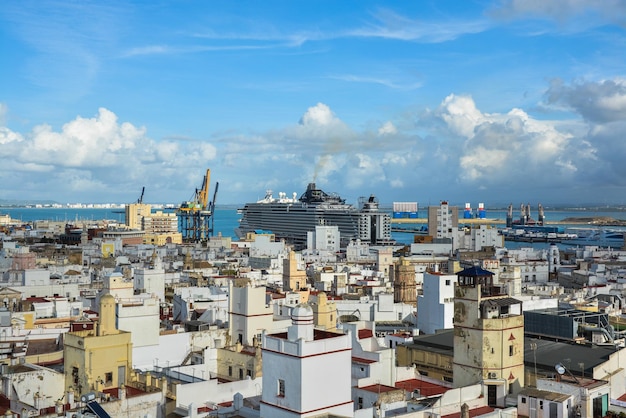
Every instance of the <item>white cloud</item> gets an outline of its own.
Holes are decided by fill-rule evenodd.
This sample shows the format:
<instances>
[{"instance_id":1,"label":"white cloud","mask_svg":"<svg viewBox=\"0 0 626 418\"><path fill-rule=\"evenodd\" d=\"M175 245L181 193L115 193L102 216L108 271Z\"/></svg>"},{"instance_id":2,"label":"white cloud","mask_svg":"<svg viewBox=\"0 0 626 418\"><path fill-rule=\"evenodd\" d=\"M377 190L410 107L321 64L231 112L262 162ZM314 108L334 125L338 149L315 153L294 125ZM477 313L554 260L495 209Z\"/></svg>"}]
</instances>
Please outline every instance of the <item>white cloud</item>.
<instances>
[{"instance_id":1,"label":"white cloud","mask_svg":"<svg viewBox=\"0 0 626 418\"><path fill-rule=\"evenodd\" d=\"M390 187L398 189L402 189L404 186L405 185L403 180L399 178L394 179L390 180L389 185L390 183Z\"/></svg>"},{"instance_id":2,"label":"white cloud","mask_svg":"<svg viewBox=\"0 0 626 418\"><path fill-rule=\"evenodd\" d=\"M315 181L323 190L339 192L351 201L365 194L374 193L384 201L418 199L427 190L438 191L429 198L438 199L469 191L515 195L524 190L534 193L539 189L567 190L575 185L595 191L589 184L600 184L608 178L617 185L626 177L626 149L621 134L625 129L626 119L588 125L582 130L580 119L540 120L518 107L506 113L488 113L481 110L470 96L452 94L443 99L436 111L424 113L412 123L372 125L358 132L341 120L327 104L319 103L305 110L297 123L264 132L211 135L211 141L172 137L158 141L147 137L147 129L122 121L110 110L100 109L93 118L77 117L57 130L47 125L40 125L24 135L0 126L0 151L7 162L0 169L0 175L6 180L0 191L5 195L39 191L33 198L55 198L59 195L76 196L65 200L86 201L82 196L103 196L107 200L135 198L142 185L147 185L147 197L156 200L187 199L200 184L206 168L212 168L212 182L220 181L221 202L231 202L235 199L253 200L269 190L301 193L308 182ZM572 94L560 95L559 103L570 103ZM561 86L561 93L570 91L573 87ZM423 137L411 131L417 125ZM619 109L621 105L617 100L611 109Z\"/></svg>"},{"instance_id":3,"label":"white cloud","mask_svg":"<svg viewBox=\"0 0 626 418\"><path fill-rule=\"evenodd\" d=\"M300 124L306 127L309 126L326 126L336 124L340 122L335 116L328 106L322 103L318 103L316 106L310 107L302 117L300 121Z\"/></svg>"},{"instance_id":4,"label":"white cloud","mask_svg":"<svg viewBox=\"0 0 626 418\"><path fill-rule=\"evenodd\" d=\"M582 81L567 85L561 80L553 80L546 94L549 104L560 106L564 106L575 111L588 120L594 123L604 123L626 119L626 81L620 78L616 78L611 80L593 81Z\"/></svg>"},{"instance_id":5,"label":"white cloud","mask_svg":"<svg viewBox=\"0 0 626 418\"><path fill-rule=\"evenodd\" d=\"M20 158L25 161L44 163L53 162L56 166L79 167L88 165L95 167L109 167L118 165L120 162L131 159L133 155L132 150L136 147L136 143L144 139L145 128L137 128L127 123L119 125L115 113L101 107L96 117L88 119L79 117L63 126L61 132L54 132L50 126L42 125L35 127L29 141L31 146L23 148Z\"/></svg>"},{"instance_id":6,"label":"white cloud","mask_svg":"<svg viewBox=\"0 0 626 418\"><path fill-rule=\"evenodd\" d=\"M183 188L191 190L211 161L216 158L217 150L213 144L201 141L155 141L146 136L147 129L125 122L119 122L116 114L102 107L93 118L78 117L67 123L58 131L45 124L34 127L30 133L24 135L13 131L6 127L0 127L0 153L8 162L0 167L0 175L6 178L10 171L17 183L4 185L5 194L19 194L20 182L31 185L33 189L39 188L40 195L31 197L53 199L63 194L80 196L84 194L108 196L114 196L127 193L129 189L135 190L147 182L155 189L169 190L178 193Z\"/></svg>"},{"instance_id":7,"label":"white cloud","mask_svg":"<svg viewBox=\"0 0 626 418\"><path fill-rule=\"evenodd\" d=\"M23 137L19 134L10 130L9 129L4 127L0 127L0 144L5 145L10 143L23 141ZM3 154L1 150L0 151L0 155Z\"/></svg>"},{"instance_id":8,"label":"white cloud","mask_svg":"<svg viewBox=\"0 0 626 418\"><path fill-rule=\"evenodd\" d=\"M484 117L481 112L477 109L473 100L470 96L463 95L459 96L452 94L445 98L439 107L438 114L456 134L469 138L474 137L474 128L484 121Z\"/></svg>"},{"instance_id":9,"label":"white cloud","mask_svg":"<svg viewBox=\"0 0 626 418\"><path fill-rule=\"evenodd\" d=\"M460 135L466 138L462 146L455 145L453 140L440 142L440 153L449 157L448 166L453 166L455 155L459 165L458 180L463 184L472 184L478 187L486 187L490 185L509 184L513 187L527 187L524 182L552 182L556 184L567 180L574 181L581 167L588 167L595 157L594 146L580 138L574 137L572 133L558 129L557 125L564 126L564 122L545 121L534 119L521 109L513 109L506 114L491 114L480 112L471 97L450 95L442 103L435 115L445 122L451 136ZM567 157L575 154L577 158Z\"/></svg>"},{"instance_id":10,"label":"white cloud","mask_svg":"<svg viewBox=\"0 0 626 418\"><path fill-rule=\"evenodd\" d=\"M407 41L415 41L432 43L436 43L454 40L464 35L480 33L489 28L489 22L485 20L477 19L463 21L458 19L441 20L433 22L432 20L426 21L401 15L389 9L379 9L373 16L376 22L364 27L346 32L351 36L364 37L374 37Z\"/></svg>"},{"instance_id":11,"label":"white cloud","mask_svg":"<svg viewBox=\"0 0 626 418\"><path fill-rule=\"evenodd\" d=\"M397 129L392 122L388 121L389 122L386 122L379 128L378 133L379 136L393 135L398 133Z\"/></svg>"},{"instance_id":12,"label":"white cloud","mask_svg":"<svg viewBox=\"0 0 626 418\"><path fill-rule=\"evenodd\" d=\"M374 185L384 181L386 177L380 161L371 155L360 153L356 153L349 158L349 163L346 167L347 172L345 178L346 185L352 189L362 189L366 184L371 189Z\"/></svg>"}]
</instances>

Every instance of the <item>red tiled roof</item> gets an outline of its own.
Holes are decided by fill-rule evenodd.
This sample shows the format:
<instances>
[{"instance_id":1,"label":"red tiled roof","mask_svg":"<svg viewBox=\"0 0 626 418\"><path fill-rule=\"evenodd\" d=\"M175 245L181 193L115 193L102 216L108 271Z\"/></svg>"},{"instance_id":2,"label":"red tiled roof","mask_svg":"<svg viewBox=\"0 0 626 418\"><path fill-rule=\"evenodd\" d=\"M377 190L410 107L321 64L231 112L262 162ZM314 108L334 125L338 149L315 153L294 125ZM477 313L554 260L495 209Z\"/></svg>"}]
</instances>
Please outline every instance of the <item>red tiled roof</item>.
<instances>
[{"instance_id":1,"label":"red tiled roof","mask_svg":"<svg viewBox=\"0 0 626 418\"><path fill-rule=\"evenodd\" d=\"M125 386L126 396L128 398L129 398L142 395L148 393L144 391L130 386ZM108 394L116 398L118 397L118 388L111 388L103 390L103 392Z\"/></svg>"},{"instance_id":2,"label":"red tiled roof","mask_svg":"<svg viewBox=\"0 0 626 418\"><path fill-rule=\"evenodd\" d=\"M352 362L368 364L374 363L377 361L375 360L367 359L363 358L355 357L353 355L352 360Z\"/></svg>"},{"instance_id":3,"label":"red tiled roof","mask_svg":"<svg viewBox=\"0 0 626 418\"><path fill-rule=\"evenodd\" d=\"M407 380L396 382L395 387L404 390L408 392L412 392L419 389L420 395L428 397L428 396L439 395L447 392L449 388L439 385L421 380L417 379L411 379Z\"/></svg>"},{"instance_id":4,"label":"red tiled roof","mask_svg":"<svg viewBox=\"0 0 626 418\"><path fill-rule=\"evenodd\" d=\"M314 329L314 340L321 340L331 338L339 337L345 335L337 332L323 331L325 330ZM281 332L283 333L278 333L267 335L271 337L283 339L288 339L288 332Z\"/></svg>"},{"instance_id":5,"label":"red tiled roof","mask_svg":"<svg viewBox=\"0 0 626 418\"><path fill-rule=\"evenodd\" d=\"M469 417L471 418L483 415L490 413L494 411L494 408L487 406L477 408L469 410ZM442 416L442 418L460 418L461 414L460 410L459 412L455 412L455 413Z\"/></svg>"},{"instance_id":6,"label":"red tiled roof","mask_svg":"<svg viewBox=\"0 0 626 418\"><path fill-rule=\"evenodd\" d=\"M358 332L358 339L370 338L373 337L373 333L372 330L368 329L359 329Z\"/></svg>"},{"instance_id":7,"label":"red tiled roof","mask_svg":"<svg viewBox=\"0 0 626 418\"><path fill-rule=\"evenodd\" d=\"M26 298L27 303L28 302L35 303L40 303L49 302L49 299L41 297L28 297L30 298Z\"/></svg>"}]
</instances>

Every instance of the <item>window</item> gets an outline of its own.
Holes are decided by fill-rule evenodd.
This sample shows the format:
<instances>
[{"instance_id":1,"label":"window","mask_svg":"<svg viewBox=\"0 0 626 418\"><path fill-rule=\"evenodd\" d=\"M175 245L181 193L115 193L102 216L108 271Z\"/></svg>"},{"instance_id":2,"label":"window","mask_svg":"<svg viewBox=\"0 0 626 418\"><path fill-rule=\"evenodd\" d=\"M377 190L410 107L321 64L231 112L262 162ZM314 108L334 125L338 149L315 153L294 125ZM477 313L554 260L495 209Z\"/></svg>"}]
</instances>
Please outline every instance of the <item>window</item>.
<instances>
[{"instance_id":1,"label":"window","mask_svg":"<svg viewBox=\"0 0 626 418\"><path fill-rule=\"evenodd\" d=\"M251 369L247 369L247 376L252 377L252 371Z\"/></svg>"},{"instance_id":2,"label":"window","mask_svg":"<svg viewBox=\"0 0 626 418\"><path fill-rule=\"evenodd\" d=\"M278 379L278 392L277 396L282 397L286 396L285 395L285 381L282 379Z\"/></svg>"},{"instance_id":3,"label":"window","mask_svg":"<svg viewBox=\"0 0 626 418\"><path fill-rule=\"evenodd\" d=\"M514 352L514 348L513 345L510 345L509 348L509 356L513 356Z\"/></svg>"},{"instance_id":4,"label":"window","mask_svg":"<svg viewBox=\"0 0 626 418\"><path fill-rule=\"evenodd\" d=\"M244 376L244 371L243 369L239 369L239 379L242 380Z\"/></svg>"},{"instance_id":5,"label":"window","mask_svg":"<svg viewBox=\"0 0 626 418\"><path fill-rule=\"evenodd\" d=\"M111 372L106 372L105 375L105 384L106 386L110 386L112 383L112 379L113 373Z\"/></svg>"},{"instance_id":6,"label":"window","mask_svg":"<svg viewBox=\"0 0 626 418\"><path fill-rule=\"evenodd\" d=\"M449 279L446 279L445 281L445 285L448 286L450 286L451 282Z\"/></svg>"},{"instance_id":7,"label":"window","mask_svg":"<svg viewBox=\"0 0 626 418\"><path fill-rule=\"evenodd\" d=\"M363 407L363 399L362 397L358 397L357 405L357 409L362 409Z\"/></svg>"},{"instance_id":8,"label":"window","mask_svg":"<svg viewBox=\"0 0 626 418\"><path fill-rule=\"evenodd\" d=\"M228 376L232 376L232 366L228 366Z\"/></svg>"},{"instance_id":9,"label":"window","mask_svg":"<svg viewBox=\"0 0 626 418\"><path fill-rule=\"evenodd\" d=\"M524 405L526 402L526 397L522 397L521 400L521 401Z\"/></svg>"}]
</instances>

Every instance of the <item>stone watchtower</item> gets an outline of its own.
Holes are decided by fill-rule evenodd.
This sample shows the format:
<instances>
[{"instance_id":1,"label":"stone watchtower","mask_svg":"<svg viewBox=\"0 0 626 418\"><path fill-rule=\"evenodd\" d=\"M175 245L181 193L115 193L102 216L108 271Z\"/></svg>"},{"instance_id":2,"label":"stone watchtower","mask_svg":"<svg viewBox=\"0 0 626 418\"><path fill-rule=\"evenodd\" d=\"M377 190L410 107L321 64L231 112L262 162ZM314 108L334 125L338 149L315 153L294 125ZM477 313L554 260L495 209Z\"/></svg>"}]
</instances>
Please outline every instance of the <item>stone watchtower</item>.
<instances>
[{"instance_id":1,"label":"stone watchtower","mask_svg":"<svg viewBox=\"0 0 626 418\"><path fill-rule=\"evenodd\" d=\"M455 388L483 382L487 390L488 402L490 406L505 406L505 396L516 395L524 385L524 320L521 301L510 297L503 292L501 288L493 284L493 273L476 266L457 272L458 282L455 288L454 307L454 346L453 377Z\"/></svg>"},{"instance_id":2,"label":"stone watchtower","mask_svg":"<svg viewBox=\"0 0 626 418\"><path fill-rule=\"evenodd\" d=\"M407 260L400 258L399 262L394 265L393 273L394 303L404 303L416 305L417 301L417 293L415 277L415 267Z\"/></svg>"}]
</instances>

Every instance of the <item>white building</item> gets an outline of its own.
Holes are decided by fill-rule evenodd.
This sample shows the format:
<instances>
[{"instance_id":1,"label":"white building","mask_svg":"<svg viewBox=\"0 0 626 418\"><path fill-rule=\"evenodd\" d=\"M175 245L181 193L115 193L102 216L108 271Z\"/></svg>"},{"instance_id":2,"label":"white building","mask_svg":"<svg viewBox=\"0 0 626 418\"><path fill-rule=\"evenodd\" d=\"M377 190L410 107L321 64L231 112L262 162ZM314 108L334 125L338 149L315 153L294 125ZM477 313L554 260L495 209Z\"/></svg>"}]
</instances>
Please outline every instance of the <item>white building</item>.
<instances>
[{"instance_id":1,"label":"white building","mask_svg":"<svg viewBox=\"0 0 626 418\"><path fill-rule=\"evenodd\" d=\"M100 301L100 297L106 294L111 294L116 300L116 328L131 333L131 338L134 348L146 346L155 345L159 343L160 324L159 300L156 295L144 293L138 295L134 295L133 281L125 279L121 273L114 272L103 278L103 288L96 298L96 306L99 306Z\"/></svg>"},{"instance_id":2,"label":"white building","mask_svg":"<svg viewBox=\"0 0 626 418\"><path fill-rule=\"evenodd\" d=\"M429 235L435 238L446 238L452 240L456 240L458 237L458 209L454 206L449 206L448 201L442 201L439 206L428 206L428 227Z\"/></svg>"},{"instance_id":3,"label":"white building","mask_svg":"<svg viewBox=\"0 0 626 418\"><path fill-rule=\"evenodd\" d=\"M460 242L457 248L473 251L479 251L484 247L504 247L504 236L500 235L497 228L484 225L480 225L479 227L470 229L469 232L459 236Z\"/></svg>"},{"instance_id":4,"label":"white building","mask_svg":"<svg viewBox=\"0 0 626 418\"><path fill-rule=\"evenodd\" d=\"M129 299L120 299L116 298L116 314L117 328L131 333L131 339L133 347L139 347L158 344L160 331L159 300L153 295L143 294Z\"/></svg>"},{"instance_id":5,"label":"white building","mask_svg":"<svg viewBox=\"0 0 626 418\"><path fill-rule=\"evenodd\" d=\"M417 328L424 333L429 334L434 334L439 330L453 328L454 300L454 288L458 277L454 274L444 274L436 272L424 272L423 295L418 295L417 302Z\"/></svg>"},{"instance_id":6,"label":"white building","mask_svg":"<svg viewBox=\"0 0 626 418\"><path fill-rule=\"evenodd\" d=\"M250 249L249 251L250 257L277 257L285 252L285 245L283 241L278 241L278 242L270 240L270 235L256 235L254 240L250 244Z\"/></svg>"},{"instance_id":7,"label":"white building","mask_svg":"<svg viewBox=\"0 0 626 418\"><path fill-rule=\"evenodd\" d=\"M6 280L7 281L6 285L11 287L22 286L48 286L51 284L50 279L50 271L45 269L27 269L25 270L11 270L5 274Z\"/></svg>"},{"instance_id":8,"label":"white building","mask_svg":"<svg viewBox=\"0 0 626 418\"><path fill-rule=\"evenodd\" d=\"M162 267L160 262L156 262L153 268L146 268L136 269L134 272L134 288L143 293L151 293L156 294L160 301L165 301L165 271Z\"/></svg>"},{"instance_id":9,"label":"white building","mask_svg":"<svg viewBox=\"0 0 626 418\"><path fill-rule=\"evenodd\" d=\"M404 303L394 303L393 298L393 293L380 293L373 299L368 296L362 296L357 299L351 299L345 298L341 300L335 300L337 308L337 314L340 318L345 315L346 316L355 317L359 320L378 322L402 321L408 318L412 318L415 308L413 305Z\"/></svg>"},{"instance_id":10,"label":"white building","mask_svg":"<svg viewBox=\"0 0 626 418\"><path fill-rule=\"evenodd\" d=\"M340 250L340 234L338 226L334 225L317 225L314 231L307 232L307 248L311 250L320 250L327 251L334 253Z\"/></svg>"},{"instance_id":11,"label":"white building","mask_svg":"<svg viewBox=\"0 0 626 418\"><path fill-rule=\"evenodd\" d=\"M174 290L173 302L173 321L186 321L191 320L194 312L201 313L199 310L205 311L210 310L214 312L210 316L216 320L226 321L228 317L228 294L220 288L212 286L210 287L179 287Z\"/></svg>"},{"instance_id":12,"label":"white building","mask_svg":"<svg viewBox=\"0 0 626 418\"><path fill-rule=\"evenodd\" d=\"M318 330L314 330L312 309L305 303L293 310L292 323L287 333L269 335L263 334L263 383L260 416L265 417L281 418L292 417L309 417L330 414L341 416L353 416L353 402L351 398L351 335Z\"/></svg>"},{"instance_id":13,"label":"white building","mask_svg":"<svg viewBox=\"0 0 626 418\"><path fill-rule=\"evenodd\" d=\"M238 342L244 345L254 345L254 339L260 335L264 330L273 330L273 307L268 304L266 300L266 289L264 286L258 287L254 287L251 282L245 281L239 281L235 282L231 279L229 289L229 310L230 314L229 327L229 332L233 343Z\"/></svg>"},{"instance_id":14,"label":"white building","mask_svg":"<svg viewBox=\"0 0 626 418\"><path fill-rule=\"evenodd\" d=\"M377 260L377 256L376 252L372 249L368 243L356 240L349 243L346 249L346 259L348 263L370 263L374 264Z\"/></svg>"}]
</instances>

